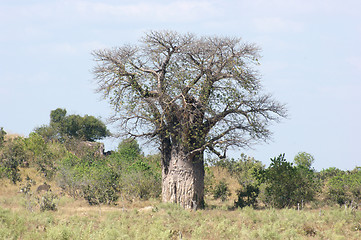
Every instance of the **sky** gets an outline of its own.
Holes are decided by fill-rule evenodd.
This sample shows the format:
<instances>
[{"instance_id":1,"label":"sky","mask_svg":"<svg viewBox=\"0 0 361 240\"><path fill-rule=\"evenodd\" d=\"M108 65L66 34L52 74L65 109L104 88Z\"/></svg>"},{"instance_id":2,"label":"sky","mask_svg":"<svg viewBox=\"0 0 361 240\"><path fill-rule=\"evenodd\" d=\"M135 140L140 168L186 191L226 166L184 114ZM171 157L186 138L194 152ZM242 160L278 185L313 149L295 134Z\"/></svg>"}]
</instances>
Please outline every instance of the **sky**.
<instances>
[{"instance_id":1,"label":"sky","mask_svg":"<svg viewBox=\"0 0 361 240\"><path fill-rule=\"evenodd\" d=\"M287 105L289 117L272 126L273 136L269 142L255 145L250 149L233 150L228 156L238 158L242 152L268 165L271 159L284 152L288 161L292 162L295 155L302 151L312 154L315 159L313 167L318 170L334 167L350 171L356 166L361 166L361 44L361 1L357 0L208 0L201 1L189 0L124 0L0 0L0 127L4 127L5 131L26 136L37 127L49 123L50 111L60 107L67 109L68 114L93 115L105 121L113 113L110 105L95 93L96 85L91 71L95 64L91 52L97 49L109 48L126 44L137 44L139 39L149 30L173 30L182 33L190 32L199 35L241 37L245 42L257 44L262 49L259 70L264 91L273 95L278 101ZM115 148L121 140L108 138L105 142L107 150ZM155 149L144 147L144 152L155 153ZM115 127L109 126L112 131L116 131Z\"/></svg>"}]
</instances>

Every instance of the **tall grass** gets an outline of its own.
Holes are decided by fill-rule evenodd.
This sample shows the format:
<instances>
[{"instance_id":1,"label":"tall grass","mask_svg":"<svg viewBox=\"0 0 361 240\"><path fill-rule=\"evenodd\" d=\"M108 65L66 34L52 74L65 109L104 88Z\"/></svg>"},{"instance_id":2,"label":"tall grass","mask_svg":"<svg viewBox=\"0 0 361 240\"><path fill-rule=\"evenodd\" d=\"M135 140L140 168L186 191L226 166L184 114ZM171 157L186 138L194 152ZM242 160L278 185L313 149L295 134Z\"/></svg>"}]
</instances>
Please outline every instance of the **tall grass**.
<instances>
[{"instance_id":1,"label":"tall grass","mask_svg":"<svg viewBox=\"0 0 361 240\"><path fill-rule=\"evenodd\" d=\"M361 239L361 211L353 212L340 208L326 209L320 214L319 210L305 210L299 211L291 209L276 210L272 209L256 210L247 207L239 210L225 210L217 209L192 212L182 209L176 205L157 203L151 208L133 208L123 209L117 206L104 208L102 212L99 212L99 207L87 207L81 208L72 202L62 201L63 205L55 212L29 212L25 210L10 210L0 207L0 239L181 239L304 239ZM69 214L67 203L74 206L73 214Z\"/></svg>"}]
</instances>

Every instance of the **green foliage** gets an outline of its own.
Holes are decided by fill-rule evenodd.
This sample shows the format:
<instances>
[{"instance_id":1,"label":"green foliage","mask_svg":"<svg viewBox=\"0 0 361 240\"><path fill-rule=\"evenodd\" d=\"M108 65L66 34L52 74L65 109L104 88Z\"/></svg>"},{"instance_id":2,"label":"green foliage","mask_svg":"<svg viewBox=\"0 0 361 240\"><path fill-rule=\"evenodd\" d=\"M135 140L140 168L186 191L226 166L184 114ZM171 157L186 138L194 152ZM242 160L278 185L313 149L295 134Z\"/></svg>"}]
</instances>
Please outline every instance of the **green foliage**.
<instances>
[{"instance_id":1,"label":"green foliage","mask_svg":"<svg viewBox=\"0 0 361 240\"><path fill-rule=\"evenodd\" d=\"M231 194L229 188L228 184L225 179L222 179L216 184L213 190L213 195L214 199L221 199L221 201L226 201Z\"/></svg>"},{"instance_id":2,"label":"green foliage","mask_svg":"<svg viewBox=\"0 0 361 240\"><path fill-rule=\"evenodd\" d=\"M130 199L138 198L139 199L147 199L151 197L154 198L159 197L161 190L161 176L160 159L160 155L144 157L138 154L133 155L131 159L129 154L122 155L120 152L116 152L109 157L114 170L120 177L120 181L119 185L120 191L123 197ZM137 145L130 145L130 150L122 149L127 153L131 152L134 153L134 149Z\"/></svg>"},{"instance_id":3,"label":"green foliage","mask_svg":"<svg viewBox=\"0 0 361 240\"><path fill-rule=\"evenodd\" d=\"M50 126L42 126L36 129L35 128L35 132L43 136L47 140L59 140L63 141L68 138L72 138L79 139L87 141L94 141L111 135L107 129L104 123L99 119L92 116L84 115L86 116L74 115L66 115L68 111L59 108L50 112Z\"/></svg>"},{"instance_id":4,"label":"green foliage","mask_svg":"<svg viewBox=\"0 0 361 240\"><path fill-rule=\"evenodd\" d=\"M259 161L242 153L239 159L224 159L213 163L217 166L223 167L237 179L241 187L237 192L237 199L234 206L242 208L246 206L250 206L255 207L257 204L257 199L260 191L259 188L259 182L257 178L257 174L264 169L264 165Z\"/></svg>"},{"instance_id":5,"label":"green foliage","mask_svg":"<svg viewBox=\"0 0 361 240\"><path fill-rule=\"evenodd\" d=\"M118 192L119 176L108 167L104 161L96 161L88 167L88 168L82 179L83 179L84 183L82 190L83 192L83 197L87 200L90 205L97 205L103 203L110 204L116 202L118 199Z\"/></svg>"},{"instance_id":6,"label":"green foliage","mask_svg":"<svg viewBox=\"0 0 361 240\"><path fill-rule=\"evenodd\" d=\"M17 138L9 140L6 143L0 150L0 176L4 176L11 180L13 184L21 180L19 169L20 165L23 164L26 159L26 154L24 144L24 138L20 137L17 137Z\"/></svg>"},{"instance_id":7,"label":"green foliage","mask_svg":"<svg viewBox=\"0 0 361 240\"><path fill-rule=\"evenodd\" d=\"M324 169L318 173L319 177L322 181L326 181L333 177L334 177L343 173L344 173L343 171L337 168L333 167L328 167L330 168Z\"/></svg>"},{"instance_id":8,"label":"green foliage","mask_svg":"<svg viewBox=\"0 0 361 240\"><path fill-rule=\"evenodd\" d=\"M65 153L65 149L55 149L50 146L55 145L55 143L46 143L42 136L36 133L30 133L29 137L25 139L24 143L25 145L25 150L27 154L28 163L33 166L47 178L52 179L56 172L56 164L57 160L56 159L60 157Z\"/></svg>"},{"instance_id":9,"label":"green foliage","mask_svg":"<svg viewBox=\"0 0 361 240\"><path fill-rule=\"evenodd\" d=\"M237 201L235 201L235 207L239 207L242 208L247 206L251 206L254 208L255 208L257 204L257 200L260 190L258 185L253 185L249 184L237 191Z\"/></svg>"},{"instance_id":10,"label":"green foliage","mask_svg":"<svg viewBox=\"0 0 361 240\"><path fill-rule=\"evenodd\" d=\"M120 143L118 147L118 151L117 151L122 157L123 158L127 160L130 160L139 158L141 155L141 150L139 145L136 140L132 139L125 139Z\"/></svg>"},{"instance_id":11,"label":"green foliage","mask_svg":"<svg viewBox=\"0 0 361 240\"><path fill-rule=\"evenodd\" d=\"M50 191L47 191L46 193L38 197L37 199L40 209L40 211L57 211L57 206L55 202L58 198L57 195L56 195Z\"/></svg>"},{"instance_id":12,"label":"green foliage","mask_svg":"<svg viewBox=\"0 0 361 240\"><path fill-rule=\"evenodd\" d=\"M50 123L53 124L61 124L65 118L66 114L67 114L67 110L65 109L58 108L55 110L51 111L50 116Z\"/></svg>"},{"instance_id":13,"label":"green foliage","mask_svg":"<svg viewBox=\"0 0 361 240\"><path fill-rule=\"evenodd\" d=\"M0 129L0 149L2 147L5 141L5 137L7 133L6 132L3 128L2 126Z\"/></svg>"},{"instance_id":14,"label":"green foliage","mask_svg":"<svg viewBox=\"0 0 361 240\"><path fill-rule=\"evenodd\" d=\"M311 166L315 160L314 161L314 157L310 154L305 152L300 152L295 156L294 160L294 164L295 162L296 166L299 166L307 169L311 169Z\"/></svg>"},{"instance_id":15,"label":"green foliage","mask_svg":"<svg viewBox=\"0 0 361 240\"><path fill-rule=\"evenodd\" d=\"M264 169L264 165L259 161L242 153L239 159L223 159L215 162L214 165L222 167L228 170L228 171L232 176L236 177L241 186L246 186L252 184L254 184L258 181L255 177L254 172L256 172L262 169Z\"/></svg>"},{"instance_id":16,"label":"green foliage","mask_svg":"<svg viewBox=\"0 0 361 240\"><path fill-rule=\"evenodd\" d=\"M98 156L93 154L85 154L79 157L69 153L62 159L59 169L59 173L57 179L58 184L69 194L74 197L82 197L86 199L90 205L94 205L102 203L110 204L116 201L120 195L129 199L139 198L140 199L146 199L150 197L158 197L161 191L160 184L160 175L159 156L154 156L144 157L140 155L140 149L138 143L134 143L121 146L121 151L115 152L111 155L107 157ZM123 155L120 153L127 153Z\"/></svg>"},{"instance_id":17,"label":"green foliage","mask_svg":"<svg viewBox=\"0 0 361 240\"><path fill-rule=\"evenodd\" d=\"M313 200L318 186L315 180L314 172L311 170L302 166L295 167L290 163L286 161L284 153L272 159L271 158L271 163L268 169L260 171L258 174L258 178L264 185L263 201L268 205L279 208L289 207L294 206L303 201L305 202Z\"/></svg>"},{"instance_id":18,"label":"green foliage","mask_svg":"<svg viewBox=\"0 0 361 240\"><path fill-rule=\"evenodd\" d=\"M86 157L82 158L79 158L74 155L69 153L61 162L57 179L58 184L65 192L74 197L82 197L87 200L90 205L105 203L109 204L116 201L118 199L117 190L119 178L113 170L108 166L109 162L102 158L95 158L90 162Z\"/></svg>"},{"instance_id":19,"label":"green foliage","mask_svg":"<svg viewBox=\"0 0 361 240\"><path fill-rule=\"evenodd\" d=\"M328 199L332 201L341 205L348 203L349 204L352 202L357 202L357 203L361 201L361 172L360 168L356 168L350 172L342 172L335 176L330 179L327 184L328 188L327 195L328 193Z\"/></svg>"},{"instance_id":20,"label":"green foliage","mask_svg":"<svg viewBox=\"0 0 361 240\"><path fill-rule=\"evenodd\" d=\"M215 177L212 170L211 170L209 166L205 166L205 173L204 184L205 188L204 190L205 194L212 193L213 188L215 183Z\"/></svg>"}]
</instances>

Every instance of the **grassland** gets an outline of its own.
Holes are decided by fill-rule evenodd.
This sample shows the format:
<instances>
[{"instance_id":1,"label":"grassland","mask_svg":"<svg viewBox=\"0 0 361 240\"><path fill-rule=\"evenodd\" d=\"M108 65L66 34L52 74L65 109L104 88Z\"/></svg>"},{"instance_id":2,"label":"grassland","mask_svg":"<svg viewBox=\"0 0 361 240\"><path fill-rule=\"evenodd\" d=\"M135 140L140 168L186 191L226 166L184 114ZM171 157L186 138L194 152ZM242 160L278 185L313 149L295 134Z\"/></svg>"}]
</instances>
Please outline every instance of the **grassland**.
<instances>
[{"instance_id":1,"label":"grassland","mask_svg":"<svg viewBox=\"0 0 361 240\"><path fill-rule=\"evenodd\" d=\"M234 199L223 202L207 197L207 209L196 211L184 210L176 205L160 203L157 199L145 201L126 201L121 199L116 205L89 206L86 201L69 197L61 194L61 190L56 188L56 184L51 182L53 192L59 196L55 201L57 205L57 211L40 211L36 199L41 198L41 194L37 194L35 190L37 186L33 186L31 196L19 192L25 181L13 185L6 179L0 179L0 239L114 239L238 239L361 239L361 211L336 207L332 208L306 208L299 211L295 209L261 209L255 210L251 208L237 209L231 209ZM34 169L22 169L22 176L30 175L40 185L44 180L38 175ZM224 172L214 171L217 179L227 177Z\"/></svg>"}]
</instances>

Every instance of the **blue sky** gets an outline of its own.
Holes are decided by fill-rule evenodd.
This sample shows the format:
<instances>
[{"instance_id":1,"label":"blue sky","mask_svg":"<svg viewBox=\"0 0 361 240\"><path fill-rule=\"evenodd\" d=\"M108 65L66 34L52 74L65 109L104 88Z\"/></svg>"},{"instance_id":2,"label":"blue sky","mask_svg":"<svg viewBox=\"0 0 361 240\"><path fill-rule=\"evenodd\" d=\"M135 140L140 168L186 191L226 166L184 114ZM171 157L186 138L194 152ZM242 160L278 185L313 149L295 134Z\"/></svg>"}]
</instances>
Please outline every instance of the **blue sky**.
<instances>
[{"instance_id":1,"label":"blue sky","mask_svg":"<svg viewBox=\"0 0 361 240\"><path fill-rule=\"evenodd\" d=\"M242 37L244 41L254 43L262 48L262 57L259 69L265 91L272 93L274 97L288 106L289 118L273 126L273 139L267 144L259 144L250 149L240 149L229 155L236 158L243 152L269 165L269 158L285 153L290 162L299 151L306 151L315 157L314 167L319 170L330 167L335 167L349 170L361 165L361 120L361 0L218 0L196 1L188 0L172 1L150 0L146 1L84 0L55 1L47 0L1 0L0 5L0 125L8 132L27 135L36 127L49 122L50 111L59 107L66 108L70 114L87 114L100 117L105 121L111 114L111 107L94 92L95 86L91 70L94 65L91 54L92 50L136 42L147 30L171 29L180 32L190 32L200 35L214 35ZM120 140L106 140L106 147L111 150ZM146 152L156 151L148 148Z\"/></svg>"}]
</instances>

